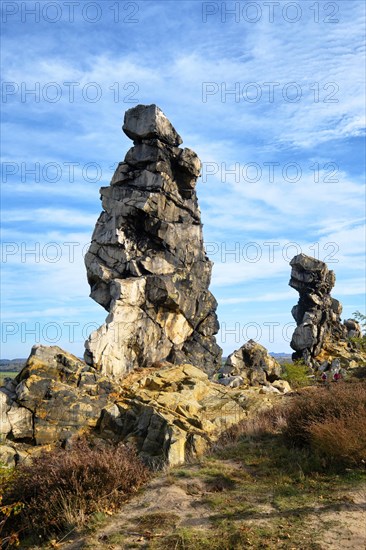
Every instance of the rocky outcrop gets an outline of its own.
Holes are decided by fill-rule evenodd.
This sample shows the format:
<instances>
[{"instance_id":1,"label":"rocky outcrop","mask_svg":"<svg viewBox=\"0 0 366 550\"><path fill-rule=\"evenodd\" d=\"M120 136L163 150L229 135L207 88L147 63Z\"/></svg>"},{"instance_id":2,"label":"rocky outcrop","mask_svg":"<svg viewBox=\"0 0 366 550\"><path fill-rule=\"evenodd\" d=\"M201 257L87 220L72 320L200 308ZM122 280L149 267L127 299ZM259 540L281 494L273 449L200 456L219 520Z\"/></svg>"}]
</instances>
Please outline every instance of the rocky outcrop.
<instances>
[{"instance_id":1,"label":"rocky outcrop","mask_svg":"<svg viewBox=\"0 0 366 550\"><path fill-rule=\"evenodd\" d=\"M279 364L274 358L270 356L266 348L251 339L228 357L224 366L220 368L218 372L220 377L218 381L226 385L230 385L237 386L246 384L249 385L265 385L269 382L272 382L280 377L281 372L281 368Z\"/></svg>"},{"instance_id":2,"label":"rocky outcrop","mask_svg":"<svg viewBox=\"0 0 366 550\"><path fill-rule=\"evenodd\" d=\"M350 337L361 336L360 326L353 318L341 323L342 306L339 301L333 298L330 293L335 283L335 275L323 261L301 254L294 257L290 263L292 270L289 285L300 293L298 304L292 308L292 314L297 324L290 345L296 351L293 355L294 360L303 359L307 365L324 370L331 367L336 368L342 367L346 368L358 366L366 363L366 354L350 341Z\"/></svg>"},{"instance_id":3,"label":"rocky outcrop","mask_svg":"<svg viewBox=\"0 0 366 550\"><path fill-rule=\"evenodd\" d=\"M204 252L202 229L195 188L201 165L200 160L192 150L178 147L183 141L157 105L139 105L125 112L123 130L135 143L116 170L110 185L101 189L103 211L98 220L92 238L92 242L85 259L92 297L109 312L105 324L92 334L86 343L85 361L103 373L121 378L133 369L150 365L154 362L166 359L175 364L191 362L208 373L215 371L221 363L221 351L214 338L219 328L216 313L217 302L209 291L212 264Z\"/></svg>"},{"instance_id":4,"label":"rocky outcrop","mask_svg":"<svg viewBox=\"0 0 366 550\"><path fill-rule=\"evenodd\" d=\"M264 397L254 390L246 392L228 389L209 380L207 375L200 369L188 364L176 365L164 363L156 369L147 369L141 374L136 373L134 378L123 381L122 399L117 399L114 404L104 409L99 426L100 435L105 438L133 444L138 450L141 457L149 463L157 465L164 463L172 465L182 463L188 458L199 456L227 429L249 415L256 414L260 409L272 406L274 395Z\"/></svg>"},{"instance_id":5,"label":"rocky outcrop","mask_svg":"<svg viewBox=\"0 0 366 550\"><path fill-rule=\"evenodd\" d=\"M155 364L151 367L132 371L120 384L116 384L76 357L57 347L34 346L25 367L15 380L0 388L0 461L11 466L44 449L59 445L69 446L76 437L85 434L88 438L96 441L101 439L105 442L122 442L134 446L145 462L157 466L182 463L190 456L199 456L229 427L243 418L271 405L276 396L270 395L264 397L257 391L239 391L224 387L212 382L203 370L188 364L175 365L166 362Z\"/></svg>"},{"instance_id":6,"label":"rocky outcrop","mask_svg":"<svg viewBox=\"0 0 366 550\"><path fill-rule=\"evenodd\" d=\"M115 388L112 382L98 373L76 357L55 346L49 347L38 345L33 347L25 367L13 381L9 379L5 386L0 388L0 437L8 447L12 443L26 444L39 446L57 443L64 443L74 435L84 432L96 426L101 411L107 403L109 395Z\"/></svg>"}]
</instances>

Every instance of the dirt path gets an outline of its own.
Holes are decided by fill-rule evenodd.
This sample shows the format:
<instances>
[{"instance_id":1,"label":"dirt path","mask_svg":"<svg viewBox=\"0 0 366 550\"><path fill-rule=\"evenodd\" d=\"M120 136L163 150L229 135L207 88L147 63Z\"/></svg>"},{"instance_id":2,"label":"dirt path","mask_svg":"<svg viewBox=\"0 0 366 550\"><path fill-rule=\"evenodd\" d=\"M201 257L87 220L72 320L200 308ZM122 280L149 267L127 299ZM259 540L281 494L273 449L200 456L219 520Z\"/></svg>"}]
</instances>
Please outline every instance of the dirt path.
<instances>
[{"instance_id":1,"label":"dirt path","mask_svg":"<svg viewBox=\"0 0 366 550\"><path fill-rule=\"evenodd\" d=\"M330 525L322 533L320 541L322 550L366 550L366 485L361 488L345 493L339 497L340 509L336 511L319 508L319 510L313 521L319 526L321 524Z\"/></svg>"},{"instance_id":2,"label":"dirt path","mask_svg":"<svg viewBox=\"0 0 366 550\"><path fill-rule=\"evenodd\" d=\"M168 473L160 475L128 502L120 513L110 518L107 524L99 528L92 534L61 545L62 549L69 550L91 549L96 550L123 550L131 548L150 548L153 540L156 549L163 536L183 527L207 531L211 523L209 517L213 512L205 503L205 497L212 494L212 489L203 480L196 476L193 468L192 475L178 480ZM300 529L314 531L316 543L311 547L323 550L366 550L366 484L355 490L347 490L335 494L331 504L327 503L323 504L320 499L316 506L311 508L299 508L298 515L302 517ZM281 513L272 505L269 493L267 503L262 495L255 504L255 513L244 518L240 518L240 524L249 527L271 527L271 523L282 519ZM285 542L281 540L281 544L266 542L267 546L262 546L260 542L248 545L248 548L285 548L296 550L305 546L291 546L291 541ZM282 517L286 522L286 513Z\"/></svg>"}]
</instances>

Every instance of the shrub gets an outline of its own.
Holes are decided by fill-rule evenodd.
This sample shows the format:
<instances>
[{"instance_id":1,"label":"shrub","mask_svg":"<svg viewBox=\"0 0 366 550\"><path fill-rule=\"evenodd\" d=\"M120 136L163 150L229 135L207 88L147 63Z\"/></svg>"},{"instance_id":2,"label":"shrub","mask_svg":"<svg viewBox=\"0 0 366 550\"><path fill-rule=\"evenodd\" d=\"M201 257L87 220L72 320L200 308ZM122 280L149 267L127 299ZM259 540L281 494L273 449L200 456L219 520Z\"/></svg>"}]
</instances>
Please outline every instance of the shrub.
<instances>
[{"instance_id":1,"label":"shrub","mask_svg":"<svg viewBox=\"0 0 366 550\"><path fill-rule=\"evenodd\" d=\"M0 536L6 523L10 521L10 517L14 522L14 517L22 511L23 507L22 503L15 501L9 504L4 504L3 499L5 488L14 480L14 468L10 468L0 462ZM7 537L0 538L0 542L3 548L5 545L12 546L19 546L19 539L18 534L13 530L10 531Z\"/></svg>"},{"instance_id":2,"label":"shrub","mask_svg":"<svg viewBox=\"0 0 366 550\"><path fill-rule=\"evenodd\" d=\"M366 335L364 335L360 337L350 337L349 340L356 349L361 351L366 352Z\"/></svg>"},{"instance_id":3,"label":"shrub","mask_svg":"<svg viewBox=\"0 0 366 550\"><path fill-rule=\"evenodd\" d=\"M140 461L134 452L121 445L102 448L90 447L86 440L78 440L70 450L56 449L34 458L30 464L23 463L18 466L14 479L6 486L3 504L8 505L17 502L23 507L19 514L12 518L12 528L23 534L29 533L45 537L81 526L93 513L114 510L120 506L128 494L132 493L148 480L149 476L148 470ZM5 532L10 529L7 521L4 527Z\"/></svg>"},{"instance_id":4,"label":"shrub","mask_svg":"<svg viewBox=\"0 0 366 550\"><path fill-rule=\"evenodd\" d=\"M282 372L281 377L289 383L291 387L295 388L299 388L311 385L313 382L311 376L311 369L304 364L302 361L297 361L293 363L284 363L282 366Z\"/></svg>"},{"instance_id":5,"label":"shrub","mask_svg":"<svg viewBox=\"0 0 366 550\"><path fill-rule=\"evenodd\" d=\"M286 425L283 432L288 442L297 446L306 446L323 457L325 464L343 467L353 465L362 466L366 458L366 385L360 382L351 384L343 383L335 384L326 388L313 388L297 396L286 410Z\"/></svg>"},{"instance_id":6,"label":"shrub","mask_svg":"<svg viewBox=\"0 0 366 550\"><path fill-rule=\"evenodd\" d=\"M324 457L329 465L355 466L359 466L366 463L366 415L360 418L357 414L343 418L328 419L321 424L317 423L310 426L310 434L311 448L322 457Z\"/></svg>"}]
</instances>

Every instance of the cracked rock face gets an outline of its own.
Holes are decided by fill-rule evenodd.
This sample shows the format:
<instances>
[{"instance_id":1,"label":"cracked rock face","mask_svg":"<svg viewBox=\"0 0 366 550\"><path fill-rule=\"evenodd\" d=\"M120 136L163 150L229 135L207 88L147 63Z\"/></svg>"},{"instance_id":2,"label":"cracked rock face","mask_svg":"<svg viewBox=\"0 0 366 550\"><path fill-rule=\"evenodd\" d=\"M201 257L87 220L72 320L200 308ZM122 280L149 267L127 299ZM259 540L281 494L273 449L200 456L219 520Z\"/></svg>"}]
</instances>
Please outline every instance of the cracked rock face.
<instances>
[{"instance_id":1,"label":"cracked rock face","mask_svg":"<svg viewBox=\"0 0 366 550\"><path fill-rule=\"evenodd\" d=\"M292 270L289 285L299 292L300 297L297 305L292 308L292 314L297 324L290 345L295 351L293 359L303 359L308 366L326 368L331 366L336 359L344 367L354 366L365 361L364 355L353 348L349 338L362 336L360 326L355 320L350 319L342 323L340 316L342 312L342 306L339 301L331 297L330 293L335 283L335 275L323 261L301 254L294 257L290 263Z\"/></svg>"},{"instance_id":2,"label":"cracked rock face","mask_svg":"<svg viewBox=\"0 0 366 550\"><path fill-rule=\"evenodd\" d=\"M100 436L110 440L126 442L135 446L140 457L149 464L157 466L166 463L173 465L183 463L189 457L202 455L219 436L222 432L248 415L252 405L251 397L239 392L229 391L225 388L210 381L207 375L200 369L189 364L175 365L165 362L139 373L133 373L122 382L122 396L103 410L98 427Z\"/></svg>"},{"instance_id":3,"label":"cracked rock face","mask_svg":"<svg viewBox=\"0 0 366 550\"><path fill-rule=\"evenodd\" d=\"M33 447L59 443L67 441L75 434L80 434L96 426L101 410L108 404L108 395L116 389L111 380L97 372L78 358L56 346L48 347L37 345L33 348L24 368L14 380L10 379L0 389L0 442L3 438L11 447L6 453L11 465L17 452L16 448L22 445L29 449ZM0 454L4 450L0 445Z\"/></svg>"},{"instance_id":4,"label":"cracked rock face","mask_svg":"<svg viewBox=\"0 0 366 550\"><path fill-rule=\"evenodd\" d=\"M105 324L92 334L86 342L85 361L104 373L121 378L134 368L148 366L154 362L166 359L173 363L189 362L212 374L221 364L221 351L214 337L219 327L216 314L217 303L209 289L212 265L204 250L200 215L195 188L201 165L200 160L192 150L178 147L183 141L157 105L140 105L125 112L123 130L135 143L116 170L110 185L101 189L103 211L98 219L85 260L92 298L109 312Z\"/></svg>"}]
</instances>

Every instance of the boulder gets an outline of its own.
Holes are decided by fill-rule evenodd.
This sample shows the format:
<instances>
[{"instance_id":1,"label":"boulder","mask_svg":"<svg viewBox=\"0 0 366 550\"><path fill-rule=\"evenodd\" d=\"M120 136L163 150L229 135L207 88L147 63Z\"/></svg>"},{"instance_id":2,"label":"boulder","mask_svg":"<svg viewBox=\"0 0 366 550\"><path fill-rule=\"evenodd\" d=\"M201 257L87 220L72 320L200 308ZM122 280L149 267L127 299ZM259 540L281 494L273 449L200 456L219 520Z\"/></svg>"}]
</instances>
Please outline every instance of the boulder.
<instances>
[{"instance_id":1,"label":"boulder","mask_svg":"<svg viewBox=\"0 0 366 550\"><path fill-rule=\"evenodd\" d=\"M17 462L17 451L12 447L8 445L2 444L0 444L0 464L3 466L11 468L15 466Z\"/></svg>"},{"instance_id":2,"label":"boulder","mask_svg":"<svg viewBox=\"0 0 366 550\"><path fill-rule=\"evenodd\" d=\"M144 140L157 139L171 146L179 146L182 142L181 138L165 115L155 104L151 105L139 105L126 111L124 118L123 130L128 137L138 143L142 143ZM144 158L147 158L145 153ZM152 154L155 153L153 149Z\"/></svg>"},{"instance_id":3,"label":"boulder","mask_svg":"<svg viewBox=\"0 0 366 550\"><path fill-rule=\"evenodd\" d=\"M288 393L292 391L290 384L285 380L274 380L276 381L272 382L272 387L273 387L279 390L282 394Z\"/></svg>"},{"instance_id":4,"label":"boulder","mask_svg":"<svg viewBox=\"0 0 366 550\"><path fill-rule=\"evenodd\" d=\"M189 362L212 374L221 364L221 350L214 339L219 327L216 314L217 303L209 289L212 265L204 250L201 219L195 189L201 166L200 160L192 150L178 147L182 140L169 121L156 105L139 105L126 111L123 130L135 143L116 170L110 185L101 189L103 211L98 219L85 260L92 298L109 312L105 324L91 334L85 345L85 361L102 373L121 379L134 369L148 366L156 361L167 360L174 364Z\"/></svg>"},{"instance_id":5,"label":"boulder","mask_svg":"<svg viewBox=\"0 0 366 550\"><path fill-rule=\"evenodd\" d=\"M219 377L217 381L218 381L219 384L230 387L239 387L245 384L244 378L240 376L234 376L224 375L226 376Z\"/></svg>"},{"instance_id":6,"label":"boulder","mask_svg":"<svg viewBox=\"0 0 366 550\"><path fill-rule=\"evenodd\" d=\"M344 326L345 326L347 330L347 334L349 338L360 338L362 335L361 325L354 319L348 319L344 321Z\"/></svg>"},{"instance_id":7,"label":"boulder","mask_svg":"<svg viewBox=\"0 0 366 550\"><path fill-rule=\"evenodd\" d=\"M101 375L81 360L56 346L48 347L37 345L33 348L24 368L14 380L14 392L12 393L4 387L0 388L1 424L1 432L3 441L7 439L16 442L27 442L37 445L43 445L64 442L74 434L83 432L96 426L102 409L108 401L108 396L115 388L112 382Z\"/></svg>"},{"instance_id":8,"label":"boulder","mask_svg":"<svg viewBox=\"0 0 366 550\"><path fill-rule=\"evenodd\" d=\"M279 364L274 358L270 356L266 348L251 339L245 344L231 354L227 359L225 365L218 370L219 375L234 377L241 377L243 384L255 385L259 386L264 384L268 381L272 381L278 379L281 373L281 368Z\"/></svg>"},{"instance_id":9,"label":"boulder","mask_svg":"<svg viewBox=\"0 0 366 550\"><path fill-rule=\"evenodd\" d=\"M4 387L0 387L0 441L5 438L7 434L11 432L11 426L10 421L8 417L8 412L10 409L12 402L12 400L9 395L6 391Z\"/></svg>"}]
</instances>

